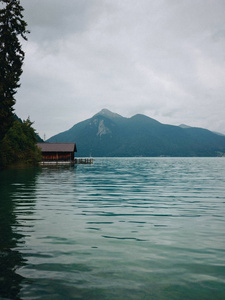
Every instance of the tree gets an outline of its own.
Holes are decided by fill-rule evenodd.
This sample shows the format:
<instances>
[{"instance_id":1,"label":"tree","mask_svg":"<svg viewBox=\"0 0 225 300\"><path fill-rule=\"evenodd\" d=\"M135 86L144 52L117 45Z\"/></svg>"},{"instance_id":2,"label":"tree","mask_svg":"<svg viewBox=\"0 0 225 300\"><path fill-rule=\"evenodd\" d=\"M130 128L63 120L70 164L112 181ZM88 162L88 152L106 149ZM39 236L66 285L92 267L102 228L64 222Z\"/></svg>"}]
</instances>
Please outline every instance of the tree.
<instances>
[{"instance_id":1,"label":"tree","mask_svg":"<svg viewBox=\"0 0 225 300\"><path fill-rule=\"evenodd\" d=\"M17 164L30 165L34 165L41 160L41 154L40 149L36 146L37 141L37 137L35 131L32 126L32 123L29 118L22 122L17 120L13 122L13 124L7 132L4 137L1 143L0 164L0 169L8 166Z\"/></svg>"},{"instance_id":2,"label":"tree","mask_svg":"<svg viewBox=\"0 0 225 300\"><path fill-rule=\"evenodd\" d=\"M12 125L13 121L13 113L14 109L13 107L16 101L14 96L18 87L20 86L19 80L22 73L22 67L25 54L23 52L19 38L21 37L27 41L26 34L30 32L26 29L27 23L23 19L22 13L24 9L20 4L20 0L0 0L0 4L4 7L0 10L0 141L2 140L6 133Z\"/></svg>"}]
</instances>

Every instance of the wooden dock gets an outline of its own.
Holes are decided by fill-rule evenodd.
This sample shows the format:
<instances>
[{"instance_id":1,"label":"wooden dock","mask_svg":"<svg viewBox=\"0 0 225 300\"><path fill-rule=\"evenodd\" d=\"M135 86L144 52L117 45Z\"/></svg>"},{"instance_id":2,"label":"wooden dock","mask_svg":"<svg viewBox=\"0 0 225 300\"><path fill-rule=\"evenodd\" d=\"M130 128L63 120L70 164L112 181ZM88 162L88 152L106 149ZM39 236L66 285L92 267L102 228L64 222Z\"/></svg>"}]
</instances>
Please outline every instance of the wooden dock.
<instances>
[{"instance_id":1,"label":"wooden dock","mask_svg":"<svg viewBox=\"0 0 225 300\"><path fill-rule=\"evenodd\" d=\"M74 160L75 164L93 164L93 158L77 158Z\"/></svg>"},{"instance_id":2,"label":"wooden dock","mask_svg":"<svg viewBox=\"0 0 225 300\"><path fill-rule=\"evenodd\" d=\"M49 161L41 161L39 164L42 166L49 166L62 165L66 165L83 164L93 164L93 158L75 158L74 160L68 161L59 161L55 160Z\"/></svg>"}]
</instances>

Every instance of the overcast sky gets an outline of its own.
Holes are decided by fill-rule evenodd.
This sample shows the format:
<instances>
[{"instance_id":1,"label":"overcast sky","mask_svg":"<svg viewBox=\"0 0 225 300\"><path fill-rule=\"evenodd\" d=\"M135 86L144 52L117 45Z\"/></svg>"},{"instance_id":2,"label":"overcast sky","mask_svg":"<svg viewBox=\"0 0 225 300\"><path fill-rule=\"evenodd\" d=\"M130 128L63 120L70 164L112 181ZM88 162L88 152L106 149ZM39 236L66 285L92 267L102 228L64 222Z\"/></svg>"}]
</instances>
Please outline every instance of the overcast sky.
<instances>
[{"instance_id":1,"label":"overcast sky","mask_svg":"<svg viewBox=\"0 0 225 300\"><path fill-rule=\"evenodd\" d=\"M16 113L23 119L30 117L41 137L49 138L53 135L71 128L74 124L91 117L105 107L128 118L140 112L163 123L178 125L182 123L225 133L225 0L219 0L31 0L21 0L21 5L25 8L24 17L31 32L28 36L28 41L22 44L26 54L21 81L21 86L17 94Z\"/></svg>"}]
</instances>

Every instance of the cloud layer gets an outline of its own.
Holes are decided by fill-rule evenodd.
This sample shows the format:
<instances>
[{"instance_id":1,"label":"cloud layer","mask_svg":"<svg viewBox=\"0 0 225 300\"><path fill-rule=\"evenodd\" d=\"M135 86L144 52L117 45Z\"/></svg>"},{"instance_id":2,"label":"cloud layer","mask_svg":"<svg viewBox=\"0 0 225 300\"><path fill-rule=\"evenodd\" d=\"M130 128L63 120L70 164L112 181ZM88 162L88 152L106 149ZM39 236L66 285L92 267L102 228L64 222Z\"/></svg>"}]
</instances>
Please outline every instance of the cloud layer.
<instances>
[{"instance_id":1,"label":"cloud layer","mask_svg":"<svg viewBox=\"0 0 225 300\"><path fill-rule=\"evenodd\" d=\"M17 95L16 113L24 119L29 115L35 123L35 127L42 137L45 133L47 137L68 129L76 123L90 117L104 107L127 117L137 113L143 113L164 123L175 124L185 123L192 126L198 126L225 133L225 98L225 2L221 0L189 0L161 0L157 1L141 0L63 0L20 0L24 10L24 17L31 32L23 47L26 54L23 75L21 79L22 85Z\"/></svg>"}]
</instances>

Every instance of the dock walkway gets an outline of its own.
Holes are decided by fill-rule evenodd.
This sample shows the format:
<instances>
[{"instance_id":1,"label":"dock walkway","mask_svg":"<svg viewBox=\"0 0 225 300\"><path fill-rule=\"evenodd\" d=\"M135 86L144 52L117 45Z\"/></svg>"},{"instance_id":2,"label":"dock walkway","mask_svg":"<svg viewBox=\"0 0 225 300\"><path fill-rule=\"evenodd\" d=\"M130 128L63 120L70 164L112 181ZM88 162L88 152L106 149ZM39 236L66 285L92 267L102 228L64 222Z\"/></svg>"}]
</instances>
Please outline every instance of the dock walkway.
<instances>
[{"instance_id":1,"label":"dock walkway","mask_svg":"<svg viewBox=\"0 0 225 300\"><path fill-rule=\"evenodd\" d=\"M47 161L48 160L44 161L42 161L41 160L40 165L44 166L48 165L52 166L50 165L65 165L82 164L93 164L93 158L75 158L74 160L68 161L61 161L57 160Z\"/></svg>"},{"instance_id":2,"label":"dock walkway","mask_svg":"<svg viewBox=\"0 0 225 300\"><path fill-rule=\"evenodd\" d=\"M73 161L75 161L75 164L93 164L93 158L77 158Z\"/></svg>"}]
</instances>

